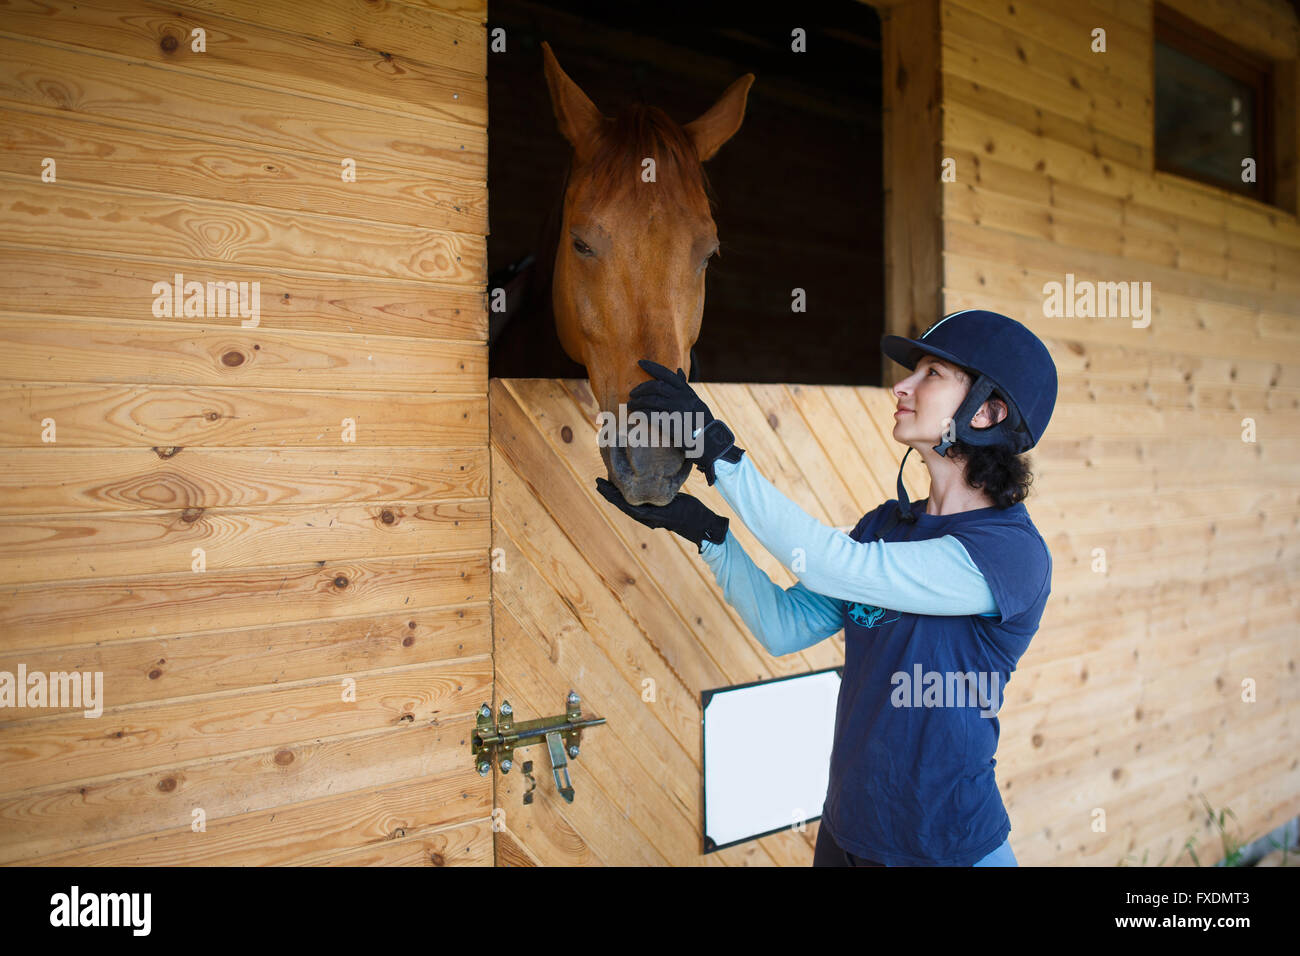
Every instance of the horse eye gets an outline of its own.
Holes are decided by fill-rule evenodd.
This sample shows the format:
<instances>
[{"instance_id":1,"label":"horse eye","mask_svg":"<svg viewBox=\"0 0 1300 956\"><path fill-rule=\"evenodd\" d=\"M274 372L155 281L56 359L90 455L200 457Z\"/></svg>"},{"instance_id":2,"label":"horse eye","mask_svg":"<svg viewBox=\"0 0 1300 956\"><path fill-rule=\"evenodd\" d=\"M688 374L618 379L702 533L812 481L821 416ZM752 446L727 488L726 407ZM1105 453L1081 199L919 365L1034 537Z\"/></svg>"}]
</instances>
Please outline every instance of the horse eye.
<instances>
[{"instance_id":1,"label":"horse eye","mask_svg":"<svg viewBox=\"0 0 1300 956\"><path fill-rule=\"evenodd\" d=\"M581 255L588 256L593 254L593 250L583 241L575 238L573 242L573 249Z\"/></svg>"}]
</instances>

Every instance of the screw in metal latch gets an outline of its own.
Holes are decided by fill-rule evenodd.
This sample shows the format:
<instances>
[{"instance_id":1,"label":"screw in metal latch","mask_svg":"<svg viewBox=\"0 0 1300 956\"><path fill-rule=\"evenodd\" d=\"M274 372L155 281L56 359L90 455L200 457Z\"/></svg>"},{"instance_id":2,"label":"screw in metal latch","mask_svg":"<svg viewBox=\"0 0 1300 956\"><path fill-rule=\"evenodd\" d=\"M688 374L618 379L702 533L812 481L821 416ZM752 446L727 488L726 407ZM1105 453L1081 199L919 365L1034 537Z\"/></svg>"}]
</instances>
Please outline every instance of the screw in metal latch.
<instances>
[{"instance_id":1,"label":"screw in metal latch","mask_svg":"<svg viewBox=\"0 0 1300 956\"><path fill-rule=\"evenodd\" d=\"M511 759L504 759L500 761L500 768L503 773L508 773L513 765Z\"/></svg>"},{"instance_id":2,"label":"screw in metal latch","mask_svg":"<svg viewBox=\"0 0 1300 956\"><path fill-rule=\"evenodd\" d=\"M570 757L575 758L579 757L579 747L576 745L571 745L568 749L568 753Z\"/></svg>"},{"instance_id":3,"label":"screw in metal latch","mask_svg":"<svg viewBox=\"0 0 1300 956\"><path fill-rule=\"evenodd\" d=\"M501 714L508 716L512 715L513 711L510 702L506 701L502 703L500 710Z\"/></svg>"},{"instance_id":4,"label":"screw in metal latch","mask_svg":"<svg viewBox=\"0 0 1300 956\"><path fill-rule=\"evenodd\" d=\"M490 771L490 763L483 761L478 764L478 772L480 776L486 776Z\"/></svg>"}]
</instances>

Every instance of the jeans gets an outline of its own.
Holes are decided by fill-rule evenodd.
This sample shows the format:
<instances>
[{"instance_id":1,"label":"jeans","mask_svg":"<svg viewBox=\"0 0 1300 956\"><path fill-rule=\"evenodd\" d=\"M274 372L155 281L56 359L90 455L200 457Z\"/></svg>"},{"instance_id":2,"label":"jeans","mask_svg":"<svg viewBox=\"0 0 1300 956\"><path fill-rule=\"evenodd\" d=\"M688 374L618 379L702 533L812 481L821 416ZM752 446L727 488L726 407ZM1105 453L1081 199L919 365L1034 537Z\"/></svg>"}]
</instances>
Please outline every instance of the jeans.
<instances>
[{"instance_id":1,"label":"jeans","mask_svg":"<svg viewBox=\"0 0 1300 956\"><path fill-rule=\"evenodd\" d=\"M842 848L835 842L824 822L820 825L815 848L813 866L884 866L884 864L850 853ZM1003 844L978 861L972 866L1019 866L1011 849L1008 838Z\"/></svg>"}]
</instances>

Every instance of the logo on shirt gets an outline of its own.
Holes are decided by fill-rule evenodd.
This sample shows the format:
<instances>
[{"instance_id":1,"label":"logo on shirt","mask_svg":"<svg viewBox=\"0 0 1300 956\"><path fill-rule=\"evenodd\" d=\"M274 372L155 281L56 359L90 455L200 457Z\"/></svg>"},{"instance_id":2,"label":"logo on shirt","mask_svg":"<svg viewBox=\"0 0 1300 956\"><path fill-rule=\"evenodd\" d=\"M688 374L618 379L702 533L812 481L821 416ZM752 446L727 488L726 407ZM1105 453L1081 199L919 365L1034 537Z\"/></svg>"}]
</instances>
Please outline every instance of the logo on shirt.
<instances>
[{"instance_id":1,"label":"logo on shirt","mask_svg":"<svg viewBox=\"0 0 1300 956\"><path fill-rule=\"evenodd\" d=\"M898 612L860 603L854 603L848 606L848 613L851 619L859 626L869 628L878 627L898 620L900 616Z\"/></svg>"}]
</instances>

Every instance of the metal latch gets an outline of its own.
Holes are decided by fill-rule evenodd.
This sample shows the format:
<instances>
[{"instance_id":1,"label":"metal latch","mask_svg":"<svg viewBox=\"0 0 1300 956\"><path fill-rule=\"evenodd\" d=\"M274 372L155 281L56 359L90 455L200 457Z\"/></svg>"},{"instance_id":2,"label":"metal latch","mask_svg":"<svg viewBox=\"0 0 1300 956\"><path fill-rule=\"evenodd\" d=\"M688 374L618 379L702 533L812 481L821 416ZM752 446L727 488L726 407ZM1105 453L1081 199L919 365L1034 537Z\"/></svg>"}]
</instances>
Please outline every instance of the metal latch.
<instances>
[{"instance_id":1,"label":"metal latch","mask_svg":"<svg viewBox=\"0 0 1300 956\"><path fill-rule=\"evenodd\" d=\"M566 801L573 803L574 791L569 777L566 756L577 759L582 729L606 723L605 718L597 717L582 718L579 696L571 690L566 699L566 711L564 715L514 723L512 708L508 700L501 704L499 725L493 727L489 703L484 702L479 711L471 745L478 773L483 776L489 773L493 756L497 756L501 773L508 773L512 767L515 749L545 742L552 763L557 789ZM525 796L525 802L531 802L531 790ZM531 761L523 769L531 770Z\"/></svg>"}]
</instances>

